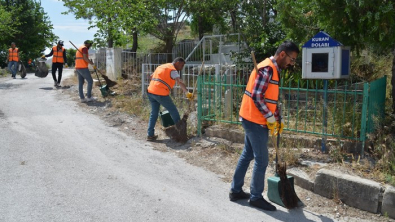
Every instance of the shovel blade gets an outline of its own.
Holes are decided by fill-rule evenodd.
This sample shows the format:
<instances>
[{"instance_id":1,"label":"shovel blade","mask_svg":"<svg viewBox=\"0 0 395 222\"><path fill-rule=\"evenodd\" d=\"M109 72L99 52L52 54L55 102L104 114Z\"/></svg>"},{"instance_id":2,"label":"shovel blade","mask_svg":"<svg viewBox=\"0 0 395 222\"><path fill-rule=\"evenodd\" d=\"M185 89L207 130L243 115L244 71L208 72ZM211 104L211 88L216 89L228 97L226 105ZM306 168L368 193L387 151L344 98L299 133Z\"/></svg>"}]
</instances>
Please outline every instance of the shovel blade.
<instances>
[{"instance_id":1,"label":"shovel blade","mask_svg":"<svg viewBox=\"0 0 395 222\"><path fill-rule=\"evenodd\" d=\"M282 199L282 195L283 197L281 186L282 186L281 181L279 176L272 176L274 177L269 177L267 181L268 181L268 188L267 195L269 200L281 206L288 208L284 203ZM291 185L292 189L294 189L294 177L287 175L287 178L289 182ZM303 203L298 199L298 206L303 206Z\"/></svg>"}]
</instances>

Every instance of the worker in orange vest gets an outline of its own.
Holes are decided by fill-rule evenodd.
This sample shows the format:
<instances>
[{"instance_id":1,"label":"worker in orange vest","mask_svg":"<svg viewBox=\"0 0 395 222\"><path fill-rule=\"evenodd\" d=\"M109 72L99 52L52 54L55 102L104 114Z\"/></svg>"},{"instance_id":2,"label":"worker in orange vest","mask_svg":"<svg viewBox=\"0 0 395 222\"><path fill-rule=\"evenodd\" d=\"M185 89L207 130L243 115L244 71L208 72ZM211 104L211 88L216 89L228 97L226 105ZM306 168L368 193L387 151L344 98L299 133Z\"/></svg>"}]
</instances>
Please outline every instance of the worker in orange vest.
<instances>
[{"instance_id":1,"label":"worker in orange vest","mask_svg":"<svg viewBox=\"0 0 395 222\"><path fill-rule=\"evenodd\" d=\"M269 157L267 148L269 132L273 135L276 133L282 133L284 126L280 116L278 104L279 102L279 95L280 73L282 69L285 69L294 64L299 53L299 49L293 42L285 41L278 48L274 56L267 58L256 66L258 70L254 69L251 73L243 96L239 114L245 133L245 143L243 151L240 157L234 174L229 197L231 201L236 201L242 199L249 199L249 205L265 210L271 211L275 211L277 208L265 200L262 195L264 189L265 175ZM244 179L250 163L254 158L255 160L250 187L250 194L243 191Z\"/></svg>"},{"instance_id":2,"label":"worker in orange vest","mask_svg":"<svg viewBox=\"0 0 395 222\"><path fill-rule=\"evenodd\" d=\"M96 71L96 67L94 64L89 58L89 54L88 52L93 43L91 40L86 40L83 45L79 47L76 53L75 68L77 73L79 85L79 95L82 103L83 102L89 102L97 100L97 98L92 96L91 91L92 93L93 80L91 74L89 70L88 65L91 64ZM87 98L85 98L83 91L83 85L85 81L83 80L86 80L88 84L87 89Z\"/></svg>"},{"instance_id":3,"label":"worker in orange vest","mask_svg":"<svg viewBox=\"0 0 395 222\"><path fill-rule=\"evenodd\" d=\"M8 68L12 75L12 78L15 80L18 67L19 57L19 50L20 49L16 48L16 45L13 41L11 44L11 48L9 48L8 53L7 59L8 61Z\"/></svg>"},{"instance_id":4,"label":"worker in orange vest","mask_svg":"<svg viewBox=\"0 0 395 222\"><path fill-rule=\"evenodd\" d=\"M158 136L154 134L154 130L157 120L159 112L160 105L164 106L169 112L175 124L180 121L180 117L179 113L170 96L169 97L170 91L174 86L176 82L186 94L186 97L192 101L193 94L187 90L185 85L180 78L179 71L183 69L185 62L184 58L178 57L172 63L168 63L158 66L152 75L152 76L147 92L148 97L151 104L151 110L149 122L147 140L152 141L156 140Z\"/></svg>"},{"instance_id":5,"label":"worker in orange vest","mask_svg":"<svg viewBox=\"0 0 395 222\"><path fill-rule=\"evenodd\" d=\"M60 87L61 78L62 78L63 65L67 63L66 51L63 46L63 41L61 40L59 40L57 44L58 45L53 46L50 53L46 55L43 55L42 58L53 56L52 61L52 74L54 82L54 86L56 87ZM56 72L58 69L58 78L56 78Z\"/></svg>"}]
</instances>

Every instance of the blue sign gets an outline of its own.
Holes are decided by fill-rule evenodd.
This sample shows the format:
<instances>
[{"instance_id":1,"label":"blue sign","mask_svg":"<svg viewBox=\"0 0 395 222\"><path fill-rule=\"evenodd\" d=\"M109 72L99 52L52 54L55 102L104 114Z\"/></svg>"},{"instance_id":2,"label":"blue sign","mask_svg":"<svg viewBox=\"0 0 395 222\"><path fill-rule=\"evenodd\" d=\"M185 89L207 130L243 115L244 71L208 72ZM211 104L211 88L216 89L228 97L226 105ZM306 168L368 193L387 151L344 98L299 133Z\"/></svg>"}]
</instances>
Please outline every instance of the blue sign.
<instances>
[{"instance_id":1,"label":"blue sign","mask_svg":"<svg viewBox=\"0 0 395 222\"><path fill-rule=\"evenodd\" d=\"M324 48L333 47L342 46L342 44L331 37L326 33L322 31L321 31L317 34L311 39L303 45L303 48Z\"/></svg>"}]
</instances>

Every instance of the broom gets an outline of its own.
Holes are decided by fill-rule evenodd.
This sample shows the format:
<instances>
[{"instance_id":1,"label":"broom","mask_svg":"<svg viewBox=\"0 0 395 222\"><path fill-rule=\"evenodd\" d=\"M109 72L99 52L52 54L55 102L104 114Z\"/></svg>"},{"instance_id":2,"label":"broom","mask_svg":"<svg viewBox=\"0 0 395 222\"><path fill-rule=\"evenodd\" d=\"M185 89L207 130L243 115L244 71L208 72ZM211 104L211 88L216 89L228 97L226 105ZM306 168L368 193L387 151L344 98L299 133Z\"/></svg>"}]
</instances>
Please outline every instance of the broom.
<instances>
[{"instance_id":1,"label":"broom","mask_svg":"<svg viewBox=\"0 0 395 222\"><path fill-rule=\"evenodd\" d=\"M278 163L278 155L279 151L278 149L280 141L280 137L279 128L271 137L273 145L274 145L276 153L275 160L276 164L275 168L276 172L276 176L280 176L280 184L279 184L281 193L280 197L285 207L289 209L294 208L298 205L299 200L290 182L287 177L286 172L286 163ZM255 57L254 53L255 52L251 51L251 55L254 65L254 67L257 73L258 73L257 63ZM277 141L276 143L274 135L277 134ZM280 122L281 120L281 116L280 116L279 120Z\"/></svg>"},{"instance_id":2,"label":"broom","mask_svg":"<svg viewBox=\"0 0 395 222\"><path fill-rule=\"evenodd\" d=\"M188 112L186 112L183 116L183 118L174 125L165 128L164 130L166 135L177 142L180 142L184 143L188 141L187 130L187 121L189 114L192 110L191 105L192 107L192 101L190 101L188 108ZM194 85L192 96L192 98L194 98L197 85L197 80ZM201 67L201 68L198 73L199 77L204 67L204 62L203 60Z\"/></svg>"}]
</instances>

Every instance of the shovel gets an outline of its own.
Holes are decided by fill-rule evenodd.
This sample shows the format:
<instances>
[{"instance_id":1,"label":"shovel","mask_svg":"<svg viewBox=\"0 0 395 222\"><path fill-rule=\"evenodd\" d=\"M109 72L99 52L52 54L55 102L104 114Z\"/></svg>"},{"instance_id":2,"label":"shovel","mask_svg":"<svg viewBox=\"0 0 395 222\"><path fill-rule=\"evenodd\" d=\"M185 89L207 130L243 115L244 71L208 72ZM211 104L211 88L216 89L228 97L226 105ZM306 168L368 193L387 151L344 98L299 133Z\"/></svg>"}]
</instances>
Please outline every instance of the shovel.
<instances>
[{"instance_id":1,"label":"shovel","mask_svg":"<svg viewBox=\"0 0 395 222\"><path fill-rule=\"evenodd\" d=\"M294 177L286 175L286 163L278 163L278 151L280 140L280 134L281 133L277 132L277 142L275 136L271 136L273 145L275 146L276 155L275 160L276 165L274 170L276 171L275 176L268 178L268 188L267 195L270 201L287 208L287 209L291 209L303 205L303 204L297 196L294 187Z\"/></svg>"},{"instance_id":2,"label":"shovel","mask_svg":"<svg viewBox=\"0 0 395 222\"><path fill-rule=\"evenodd\" d=\"M164 130L166 135L177 142L182 142L184 143L188 141L187 130L187 121L189 114L191 111L192 101L190 101L189 105L188 110L183 116L181 120L174 125L165 128ZM192 98L194 98L196 90L197 85L197 81L196 80L194 87L192 95ZM198 77L199 77L204 67L204 60L198 73Z\"/></svg>"}]
</instances>

